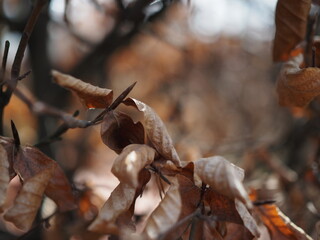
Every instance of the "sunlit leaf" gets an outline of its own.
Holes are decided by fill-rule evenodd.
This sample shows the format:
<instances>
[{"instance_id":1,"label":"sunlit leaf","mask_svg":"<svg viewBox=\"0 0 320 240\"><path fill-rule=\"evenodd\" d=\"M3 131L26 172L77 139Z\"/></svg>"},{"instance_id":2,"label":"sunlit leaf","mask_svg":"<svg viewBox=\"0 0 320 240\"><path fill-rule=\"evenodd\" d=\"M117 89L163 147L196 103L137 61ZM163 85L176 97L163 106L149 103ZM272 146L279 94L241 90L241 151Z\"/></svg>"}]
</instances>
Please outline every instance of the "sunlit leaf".
<instances>
[{"instance_id":1,"label":"sunlit leaf","mask_svg":"<svg viewBox=\"0 0 320 240\"><path fill-rule=\"evenodd\" d=\"M275 19L276 23L276 31L273 50L273 57L274 61L285 61L289 59L291 51L303 40L306 34L306 31L308 15L311 5L311 0L289 0L291 1L283 0L278 0Z\"/></svg>"},{"instance_id":2,"label":"sunlit leaf","mask_svg":"<svg viewBox=\"0 0 320 240\"><path fill-rule=\"evenodd\" d=\"M229 197L233 199L237 198L244 203L247 207L251 208L252 204L244 187L242 183L244 176L244 171L240 168L231 163L222 157L218 156L213 157L200 159L194 162L195 166L195 174L197 174L203 182L210 185L213 189L219 193Z\"/></svg>"},{"instance_id":3,"label":"sunlit leaf","mask_svg":"<svg viewBox=\"0 0 320 240\"><path fill-rule=\"evenodd\" d=\"M3 212L3 204L5 203L7 190L10 179L9 172L9 163L7 153L4 147L0 144L0 212Z\"/></svg>"},{"instance_id":4,"label":"sunlit leaf","mask_svg":"<svg viewBox=\"0 0 320 240\"><path fill-rule=\"evenodd\" d=\"M11 208L5 213L4 218L8 221L12 222L17 227L22 230L26 231L30 229L34 220L41 203L44 191L52 175L54 168L50 168L42 171L25 181L20 192L18 196L15 200L13 207Z\"/></svg>"},{"instance_id":5,"label":"sunlit leaf","mask_svg":"<svg viewBox=\"0 0 320 240\"><path fill-rule=\"evenodd\" d=\"M127 105L133 106L135 107L144 114L145 127L146 133L148 138L159 153L166 159L173 161L177 166L181 166L180 159L173 145L172 139L170 137L164 124L160 118L151 107L142 102L132 98L127 98L124 103Z\"/></svg>"},{"instance_id":6,"label":"sunlit leaf","mask_svg":"<svg viewBox=\"0 0 320 240\"><path fill-rule=\"evenodd\" d=\"M146 145L136 144L131 144L124 148L120 155L116 158L112 167L112 172L122 183L126 183L134 187L134 188L138 186L138 175L141 170L147 165L153 162L156 152L154 149Z\"/></svg>"},{"instance_id":7,"label":"sunlit leaf","mask_svg":"<svg viewBox=\"0 0 320 240\"><path fill-rule=\"evenodd\" d=\"M82 100L86 107L91 108L104 108L108 107L111 103L113 98L113 94L112 90L104 88L100 88L92 85L81 80L73 77L69 75L63 74L57 71L53 70L52 75L55 82L61 86L72 91L76 93L78 97Z\"/></svg>"},{"instance_id":8,"label":"sunlit leaf","mask_svg":"<svg viewBox=\"0 0 320 240\"><path fill-rule=\"evenodd\" d=\"M277 89L279 100L280 105L287 106L291 106L304 107L316 97L320 94L320 69L311 67L302 69L299 68L303 61L303 55L301 54L292 58L283 65L277 84Z\"/></svg>"},{"instance_id":9,"label":"sunlit leaf","mask_svg":"<svg viewBox=\"0 0 320 240\"><path fill-rule=\"evenodd\" d=\"M119 154L123 148L130 144L144 144L144 130L143 126L140 122L134 123L132 119L127 115L123 113L115 111L110 111L105 114L103 121L101 125L101 137L103 142L110 148Z\"/></svg>"}]
</instances>

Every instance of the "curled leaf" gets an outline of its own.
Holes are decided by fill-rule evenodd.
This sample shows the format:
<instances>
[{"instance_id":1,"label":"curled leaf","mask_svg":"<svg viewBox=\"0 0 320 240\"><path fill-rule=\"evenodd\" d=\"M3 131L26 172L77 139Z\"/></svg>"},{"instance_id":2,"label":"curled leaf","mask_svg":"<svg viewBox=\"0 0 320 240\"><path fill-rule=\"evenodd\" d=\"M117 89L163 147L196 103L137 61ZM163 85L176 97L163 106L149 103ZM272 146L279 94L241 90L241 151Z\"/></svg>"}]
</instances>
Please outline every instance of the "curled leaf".
<instances>
[{"instance_id":1,"label":"curled leaf","mask_svg":"<svg viewBox=\"0 0 320 240\"><path fill-rule=\"evenodd\" d=\"M106 145L117 153L121 153L122 149L126 147L127 145L132 144L144 144L144 130L143 126L140 122L134 123L130 116L120 112L114 111L110 111L105 114L103 121L101 125L101 136L102 140Z\"/></svg>"},{"instance_id":2,"label":"curled leaf","mask_svg":"<svg viewBox=\"0 0 320 240\"><path fill-rule=\"evenodd\" d=\"M138 175L141 170L147 165L152 163L155 157L156 151L152 148L146 145L135 144L131 144L124 148L121 154L116 158L112 167L112 172L122 183L126 183L130 185L135 188L138 186Z\"/></svg>"},{"instance_id":3,"label":"curled leaf","mask_svg":"<svg viewBox=\"0 0 320 240\"><path fill-rule=\"evenodd\" d=\"M216 157L204 158L200 159L194 162L195 166L195 174L200 177L203 182L210 185L213 189L219 193L224 195L232 199L238 199L244 203L248 208L252 208L252 204L244 187L242 183L244 176L244 171L240 168L236 166L220 156L214 156Z\"/></svg>"},{"instance_id":4,"label":"curled leaf","mask_svg":"<svg viewBox=\"0 0 320 240\"><path fill-rule=\"evenodd\" d=\"M79 79L73 77L69 75L63 74L57 71L53 70L52 75L55 82L61 86L72 91L76 93L79 98L83 101L86 107L91 108L104 108L108 107L111 103L113 98L113 91L109 89L96 87Z\"/></svg>"},{"instance_id":5,"label":"curled leaf","mask_svg":"<svg viewBox=\"0 0 320 240\"><path fill-rule=\"evenodd\" d=\"M179 185L177 179L174 179L170 182L172 183L164 198L157 207L151 215L147 221L147 223L143 232L149 239L157 239L160 235L164 233L168 230L176 223L179 218L181 212L182 204L182 200L179 191Z\"/></svg>"},{"instance_id":6,"label":"curled leaf","mask_svg":"<svg viewBox=\"0 0 320 240\"><path fill-rule=\"evenodd\" d=\"M277 89L279 100L280 105L287 106L291 106L304 107L316 97L320 94L320 69L311 67L302 69L299 68L303 61L303 55L299 54L286 62L282 67L281 73L277 83Z\"/></svg>"},{"instance_id":7,"label":"curled leaf","mask_svg":"<svg viewBox=\"0 0 320 240\"><path fill-rule=\"evenodd\" d=\"M273 50L273 61L286 61L290 57L290 53L304 38L306 34L306 31L308 15L311 5L311 0L293 0L289 1L285 0L278 0L275 19L276 25L276 31Z\"/></svg>"},{"instance_id":8,"label":"curled leaf","mask_svg":"<svg viewBox=\"0 0 320 240\"><path fill-rule=\"evenodd\" d=\"M15 226L24 231L26 231L30 229L34 220L41 203L43 194L46 187L48 183L54 169L47 169L42 171L25 181L20 192L18 196L15 200L13 207L11 208L5 213L4 218L8 221L12 222Z\"/></svg>"},{"instance_id":9,"label":"curled leaf","mask_svg":"<svg viewBox=\"0 0 320 240\"><path fill-rule=\"evenodd\" d=\"M148 138L159 153L166 159L170 160L176 164L179 168L181 165L180 159L173 145L172 139L170 137L164 124L160 118L151 107L144 103L135 99L131 98L127 98L124 102L126 105L133 106L143 113L144 115L145 127Z\"/></svg>"},{"instance_id":10,"label":"curled leaf","mask_svg":"<svg viewBox=\"0 0 320 240\"><path fill-rule=\"evenodd\" d=\"M9 163L7 154L5 149L0 143L0 212L4 211L3 210L2 207L5 202L6 198L6 194L8 186L10 180L9 171Z\"/></svg>"}]
</instances>

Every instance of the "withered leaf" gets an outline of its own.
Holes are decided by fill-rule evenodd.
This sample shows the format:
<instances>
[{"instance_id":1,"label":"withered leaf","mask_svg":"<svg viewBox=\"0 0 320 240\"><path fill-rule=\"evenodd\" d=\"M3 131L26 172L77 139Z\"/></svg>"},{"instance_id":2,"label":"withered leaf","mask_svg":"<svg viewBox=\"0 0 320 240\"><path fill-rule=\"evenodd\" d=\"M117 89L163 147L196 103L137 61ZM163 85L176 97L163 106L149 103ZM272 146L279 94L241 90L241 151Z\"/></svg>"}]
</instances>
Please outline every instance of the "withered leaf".
<instances>
[{"instance_id":1,"label":"withered leaf","mask_svg":"<svg viewBox=\"0 0 320 240\"><path fill-rule=\"evenodd\" d=\"M203 182L210 185L213 189L219 193L224 195L232 199L236 198L243 202L248 208L252 208L252 204L244 187L242 183L244 176L244 171L240 168L231 163L224 158L220 156L215 156L213 157L200 159L194 162L195 166L195 174L200 177Z\"/></svg>"},{"instance_id":2,"label":"withered leaf","mask_svg":"<svg viewBox=\"0 0 320 240\"><path fill-rule=\"evenodd\" d=\"M286 216L285 216L275 204L267 204L263 205L254 207L256 211L267 228L271 236L271 239L288 240L311 240L312 238L305 233L302 229L297 226Z\"/></svg>"},{"instance_id":3,"label":"withered leaf","mask_svg":"<svg viewBox=\"0 0 320 240\"><path fill-rule=\"evenodd\" d=\"M109 89L97 87L69 75L63 74L57 71L53 70L52 72L53 80L59 85L76 93L78 97L82 100L86 107L91 108L104 108L108 107L111 103L113 98L113 91Z\"/></svg>"},{"instance_id":4,"label":"withered leaf","mask_svg":"<svg viewBox=\"0 0 320 240\"><path fill-rule=\"evenodd\" d=\"M304 107L309 104L312 100L320 94L320 69L311 67L302 69L299 68L303 61L303 56L304 55L300 54L288 60L283 66L279 78L277 82L277 91L280 105L285 106L289 106Z\"/></svg>"},{"instance_id":5,"label":"withered leaf","mask_svg":"<svg viewBox=\"0 0 320 240\"><path fill-rule=\"evenodd\" d=\"M0 144L0 213L3 212L3 204L5 203L7 190L10 179L9 172L9 163L7 153L4 147Z\"/></svg>"},{"instance_id":6,"label":"withered leaf","mask_svg":"<svg viewBox=\"0 0 320 240\"><path fill-rule=\"evenodd\" d=\"M117 153L120 154L123 148L130 144L144 144L144 130L143 126L140 122L134 123L130 116L120 112L114 111L110 111L105 114L103 121L101 125L101 136L102 140L109 148L113 150Z\"/></svg>"},{"instance_id":7,"label":"withered leaf","mask_svg":"<svg viewBox=\"0 0 320 240\"><path fill-rule=\"evenodd\" d=\"M89 231L92 231L107 234L113 234L118 235L119 231L118 222L127 222L128 218L132 217L134 207L135 199L141 194L144 187L150 179L150 174L147 170L143 171L139 174L139 181L140 185L136 189L128 184L120 182L118 186L113 191L110 196L101 209L97 217L91 224L88 228Z\"/></svg>"},{"instance_id":8,"label":"withered leaf","mask_svg":"<svg viewBox=\"0 0 320 240\"><path fill-rule=\"evenodd\" d=\"M133 98L127 98L124 102L126 105L133 106L144 114L145 127L146 133L148 138L159 153L166 159L170 160L180 167L181 165L180 159L173 145L172 139L170 137L164 124L160 118L152 108L146 104Z\"/></svg>"},{"instance_id":9,"label":"withered leaf","mask_svg":"<svg viewBox=\"0 0 320 240\"><path fill-rule=\"evenodd\" d=\"M143 232L149 239L156 239L162 234L169 230L178 220L181 212L182 206L182 200L179 191L179 184L176 178L171 179L171 185L164 198L153 212L147 221L147 223Z\"/></svg>"},{"instance_id":10,"label":"withered leaf","mask_svg":"<svg viewBox=\"0 0 320 240\"><path fill-rule=\"evenodd\" d=\"M226 236L222 239L227 240L251 240L256 239L248 230L248 229L241 225L232 223L227 223L226 226L227 227L226 232Z\"/></svg>"},{"instance_id":11,"label":"withered leaf","mask_svg":"<svg viewBox=\"0 0 320 240\"><path fill-rule=\"evenodd\" d=\"M138 186L138 175L141 170L147 165L152 163L155 157L156 151L152 148L146 145L138 144L131 144L124 148L120 155L116 158L112 167L112 172L122 183L126 183L130 185L135 188Z\"/></svg>"},{"instance_id":12,"label":"withered leaf","mask_svg":"<svg viewBox=\"0 0 320 240\"><path fill-rule=\"evenodd\" d=\"M278 0L275 19L276 25L276 31L273 50L273 61L286 61L290 57L290 53L304 38L306 34L306 31L308 15L311 5L311 0L293 0L289 1L285 0Z\"/></svg>"},{"instance_id":13,"label":"withered leaf","mask_svg":"<svg viewBox=\"0 0 320 240\"><path fill-rule=\"evenodd\" d=\"M12 222L15 226L24 231L26 231L30 229L34 220L41 203L43 194L46 187L52 174L54 169L50 168L51 169L46 169L42 171L25 181L19 194L15 200L13 207L11 208L5 213L4 218L8 221Z\"/></svg>"},{"instance_id":14,"label":"withered leaf","mask_svg":"<svg viewBox=\"0 0 320 240\"><path fill-rule=\"evenodd\" d=\"M64 211L70 210L76 207L75 203L75 199L72 193L72 190L70 185L62 170L58 164L35 147L25 146L21 146L18 151L13 164L13 167L16 172L24 182L35 175L47 169L53 169L52 179L51 177L44 193L53 200L58 206L59 210Z\"/></svg>"}]
</instances>

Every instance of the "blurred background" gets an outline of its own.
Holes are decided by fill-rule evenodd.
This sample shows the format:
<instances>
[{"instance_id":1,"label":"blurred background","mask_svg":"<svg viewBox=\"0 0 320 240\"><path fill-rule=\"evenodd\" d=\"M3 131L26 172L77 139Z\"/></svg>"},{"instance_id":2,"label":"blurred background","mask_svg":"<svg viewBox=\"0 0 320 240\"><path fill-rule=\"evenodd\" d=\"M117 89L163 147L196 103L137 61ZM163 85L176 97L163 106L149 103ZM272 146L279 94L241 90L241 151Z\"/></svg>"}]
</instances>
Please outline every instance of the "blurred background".
<instances>
[{"instance_id":1,"label":"blurred background","mask_svg":"<svg viewBox=\"0 0 320 240\"><path fill-rule=\"evenodd\" d=\"M32 69L30 76L19 83L19 87L29 89L38 99L70 113L79 110L81 119L91 119L97 114L97 110L88 110L69 92L51 82L50 69L56 69L98 86L112 89L116 97L133 82L138 83L129 95L143 101L155 109L165 123L182 159L188 161L214 155L222 155L246 170L246 186L261 193L261 199L273 199L282 210L298 225L311 234L315 234L315 224L319 217L318 167L317 163L318 147L318 126L307 110L282 108L278 106L275 85L280 66L272 63L271 52L274 35L274 15L276 0L203 0L199 1L191 0L172 1L168 0L143 1L138 0L50 0L45 7L32 34L24 60L22 73ZM109 171L116 155L101 142L99 125L86 129L72 129L62 136L62 140L40 148L62 165L78 194L87 197L90 208L80 209L84 219L90 221L119 181ZM32 145L55 131L60 122L48 117L35 117L22 102L14 96L5 112L5 135L10 136L10 118L15 121L23 143ZM35 1L17 0L1 0L0 19L1 53L7 39L11 44L7 67L9 74L16 49L25 24ZM74 218L63 225L57 219L49 229L37 234L45 239L94 239L85 229L83 220ZM136 210L137 219L144 219L156 207L159 197L155 184L151 182L146 194L138 202ZM2 220L0 239L12 239L21 233ZM46 199L42 213L45 217L55 207ZM120 106L122 112L131 110Z\"/></svg>"}]
</instances>

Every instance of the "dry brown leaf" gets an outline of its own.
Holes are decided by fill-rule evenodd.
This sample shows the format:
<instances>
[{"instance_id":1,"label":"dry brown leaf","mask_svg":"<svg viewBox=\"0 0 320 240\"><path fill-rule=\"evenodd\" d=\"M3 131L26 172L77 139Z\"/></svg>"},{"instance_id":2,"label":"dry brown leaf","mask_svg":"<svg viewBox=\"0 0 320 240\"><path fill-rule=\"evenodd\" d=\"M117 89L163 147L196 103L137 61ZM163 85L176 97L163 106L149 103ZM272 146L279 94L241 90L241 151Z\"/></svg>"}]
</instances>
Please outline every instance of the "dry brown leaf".
<instances>
[{"instance_id":1,"label":"dry brown leaf","mask_svg":"<svg viewBox=\"0 0 320 240\"><path fill-rule=\"evenodd\" d=\"M312 238L305 233L302 229L297 226L286 216L285 216L275 204L265 204L254 208L267 228L271 236L271 239L288 240L311 240Z\"/></svg>"},{"instance_id":2,"label":"dry brown leaf","mask_svg":"<svg viewBox=\"0 0 320 240\"><path fill-rule=\"evenodd\" d=\"M303 61L303 56L304 55L300 54L294 57L293 57L283 65L277 84L277 89L279 100L280 105L285 106L291 106L304 107L320 94L320 69L311 67L302 69L299 68Z\"/></svg>"},{"instance_id":3,"label":"dry brown leaf","mask_svg":"<svg viewBox=\"0 0 320 240\"><path fill-rule=\"evenodd\" d=\"M20 192L18 196L15 200L13 207L11 208L5 213L4 218L8 221L12 222L15 226L24 231L28 231L31 227L41 203L43 194L46 187L52 174L54 169L50 168L40 172L32 177L25 181Z\"/></svg>"},{"instance_id":4,"label":"dry brown leaf","mask_svg":"<svg viewBox=\"0 0 320 240\"><path fill-rule=\"evenodd\" d=\"M140 122L134 123L130 116L123 113L114 111L110 111L105 114L103 121L101 125L101 136L102 140L108 147L114 151L119 154L123 149L125 147L130 144L144 144L144 130L143 126Z\"/></svg>"},{"instance_id":5,"label":"dry brown leaf","mask_svg":"<svg viewBox=\"0 0 320 240\"><path fill-rule=\"evenodd\" d=\"M226 226L227 227L226 232L226 237L225 235L223 239L226 240L251 240L256 239L248 230L248 229L241 225L232 223L227 223Z\"/></svg>"},{"instance_id":6,"label":"dry brown leaf","mask_svg":"<svg viewBox=\"0 0 320 240\"><path fill-rule=\"evenodd\" d=\"M133 106L143 113L144 115L145 127L148 138L156 149L165 159L173 161L179 168L181 165L180 159L173 145L172 139L171 139L164 124L160 118L151 107L142 102L132 98L127 98L124 102L126 105Z\"/></svg>"},{"instance_id":7,"label":"dry brown leaf","mask_svg":"<svg viewBox=\"0 0 320 240\"><path fill-rule=\"evenodd\" d=\"M179 184L177 179L173 178L171 181L171 185L164 198L153 212L147 221L147 223L143 232L149 239L156 239L162 234L169 230L178 220L181 212L182 206L182 201L179 190Z\"/></svg>"},{"instance_id":8,"label":"dry brown leaf","mask_svg":"<svg viewBox=\"0 0 320 240\"><path fill-rule=\"evenodd\" d=\"M308 15L311 5L311 0L293 0L289 1L285 0L278 0L275 19L276 25L276 31L273 50L273 61L286 61L290 56L291 51L303 40L306 34L307 21Z\"/></svg>"},{"instance_id":9,"label":"dry brown leaf","mask_svg":"<svg viewBox=\"0 0 320 240\"><path fill-rule=\"evenodd\" d=\"M53 80L59 85L76 93L78 97L82 100L86 107L91 108L104 108L108 107L111 103L113 98L113 91L109 89L104 88L100 88L92 85L81 80L73 77L69 75L63 74L57 71L53 70L52 72Z\"/></svg>"},{"instance_id":10,"label":"dry brown leaf","mask_svg":"<svg viewBox=\"0 0 320 240\"><path fill-rule=\"evenodd\" d=\"M122 183L126 183L130 185L135 188L138 186L138 175L141 170L147 165L152 163L155 157L156 151L152 148L146 145L138 144L131 144L124 148L122 152L115 160L112 167L112 172Z\"/></svg>"},{"instance_id":11,"label":"dry brown leaf","mask_svg":"<svg viewBox=\"0 0 320 240\"><path fill-rule=\"evenodd\" d=\"M10 179L9 172L9 163L7 153L4 147L0 144L0 213L3 212L3 204L5 203L7 190Z\"/></svg>"},{"instance_id":12,"label":"dry brown leaf","mask_svg":"<svg viewBox=\"0 0 320 240\"><path fill-rule=\"evenodd\" d=\"M210 185L213 189L219 193L224 195L232 199L236 198L243 202L248 208L252 208L252 204L244 187L242 183L244 176L244 171L240 168L231 163L224 158L220 156L214 156L216 157L204 158L200 159L194 162L195 166L195 174L198 175L203 182Z\"/></svg>"},{"instance_id":13,"label":"dry brown leaf","mask_svg":"<svg viewBox=\"0 0 320 240\"><path fill-rule=\"evenodd\" d=\"M59 165L53 160L47 156L35 147L25 146L21 146L18 151L13 163L13 167L15 171L20 177L23 181L27 181L30 178L39 173L48 169L53 169L52 177L49 182L45 191L45 194L53 200L57 204L60 211L65 211L73 209L76 207L75 201L70 184L67 179Z\"/></svg>"}]
</instances>

